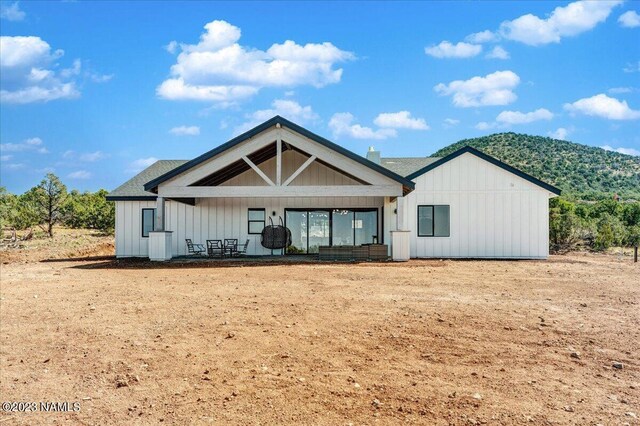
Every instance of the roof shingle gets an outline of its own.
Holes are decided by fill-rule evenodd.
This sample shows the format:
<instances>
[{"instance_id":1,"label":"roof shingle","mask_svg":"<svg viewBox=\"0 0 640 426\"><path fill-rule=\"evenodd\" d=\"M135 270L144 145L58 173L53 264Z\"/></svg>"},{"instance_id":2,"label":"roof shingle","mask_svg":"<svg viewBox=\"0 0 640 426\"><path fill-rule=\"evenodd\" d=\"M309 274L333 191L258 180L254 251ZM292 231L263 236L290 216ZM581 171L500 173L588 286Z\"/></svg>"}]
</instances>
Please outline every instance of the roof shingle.
<instances>
[{"instance_id":1,"label":"roof shingle","mask_svg":"<svg viewBox=\"0 0 640 426\"><path fill-rule=\"evenodd\" d=\"M107 200L114 201L118 198L122 197L131 198L141 198L146 197L149 199L156 199L158 195L144 190L144 185L148 182L186 163L188 160L159 160L112 191L107 196Z\"/></svg>"},{"instance_id":2,"label":"roof shingle","mask_svg":"<svg viewBox=\"0 0 640 426\"><path fill-rule=\"evenodd\" d=\"M388 157L384 158L381 158L381 165L395 173L405 177L440 159L437 157L406 157L402 158L394 157Z\"/></svg>"}]
</instances>

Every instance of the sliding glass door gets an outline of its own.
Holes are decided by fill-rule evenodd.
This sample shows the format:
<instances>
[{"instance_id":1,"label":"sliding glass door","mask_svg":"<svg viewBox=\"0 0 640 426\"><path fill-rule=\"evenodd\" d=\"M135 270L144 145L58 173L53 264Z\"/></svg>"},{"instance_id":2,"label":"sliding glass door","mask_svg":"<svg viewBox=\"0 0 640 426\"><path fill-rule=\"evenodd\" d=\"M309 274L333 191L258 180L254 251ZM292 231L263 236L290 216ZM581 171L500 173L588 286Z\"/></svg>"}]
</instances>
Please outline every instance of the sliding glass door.
<instances>
[{"instance_id":1,"label":"sliding glass door","mask_svg":"<svg viewBox=\"0 0 640 426\"><path fill-rule=\"evenodd\" d=\"M285 224L290 229L292 237L292 244L287 250L287 254L305 254L318 253L320 246L358 245L375 243L379 242L378 235L378 210L374 208L367 209L285 209Z\"/></svg>"},{"instance_id":2,"label":"sliding glass door","mask_svg":"<svg viewBox=\"0 0 640 426\"><path fill-rule=\"evenodd\" d=\"M353 225L355 240L355 245L370 244L378 241L377 210L373 211L355 211L354 213L355 217Z\"/></svg>"},{"instance_id":3,"label":"sliding glass door","mask_svg":"<svg viewBox=\"0 0 640 426\"><path fill-rule=\"evenodd\" d=\"M319 246L326 246L330 245L330 211L310 211L308 214L309 233L308 234L308 248L307 253L319 253Z\"/></svg>"}]
</instances>

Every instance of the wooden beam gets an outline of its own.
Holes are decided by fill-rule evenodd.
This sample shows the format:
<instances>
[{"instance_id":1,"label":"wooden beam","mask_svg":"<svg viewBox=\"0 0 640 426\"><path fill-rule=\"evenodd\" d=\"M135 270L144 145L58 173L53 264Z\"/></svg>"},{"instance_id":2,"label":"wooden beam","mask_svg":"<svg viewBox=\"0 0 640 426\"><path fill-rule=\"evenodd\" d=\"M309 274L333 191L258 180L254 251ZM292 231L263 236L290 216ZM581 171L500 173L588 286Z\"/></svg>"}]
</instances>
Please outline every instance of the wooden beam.
<instances>
[{"instance_id":1,"label":"wooden beam","mask_svg":"<svg viewBox=\"0 0 640 426\"><path fill-rule=\"evenodd\" d=\"M246 197L250 198L279 197L338 197L369 196L373 197L402 196L402 185L356 185L302 186L217 186L210 187L202 186L163 186L159 187L160 196L171 198L186 198L227 197L231 198Z\"/></svg>"},{"instance_id":2,"label":"wooden beam","mask_svg":"<svg viewBox=\"0 0 640 426\"><path fill-rule=\"evenodd\" d=\"M279 186L281 185L282 167L282 140L280 136L280 132L278 132L278 137L276 143L277 150L276 167L276 185Z\"/></svg>"},{"instance_id":3,"label":"wooden beam","mask_svg":"<svg viewBox=\"0 0 640 426\"><path fill-rule=\"evenodd\" d=\"M242 159L266 182L271 186L275 186L275 185L267 175L256 165L246 156L242 156Z\"/></svg>"},{"instance_id":4,"label":"wooden beam","mask_svg":"<svg viewBox=\"0 0 640 426\"><path fill-rule=\"evenodd\" d=\"M282 186L287 186L301 173L314 161L318 158L314 155L313 155L307 159L294 173L292 173L290 177L286 180Z\"/></svg>"}]
</instances>

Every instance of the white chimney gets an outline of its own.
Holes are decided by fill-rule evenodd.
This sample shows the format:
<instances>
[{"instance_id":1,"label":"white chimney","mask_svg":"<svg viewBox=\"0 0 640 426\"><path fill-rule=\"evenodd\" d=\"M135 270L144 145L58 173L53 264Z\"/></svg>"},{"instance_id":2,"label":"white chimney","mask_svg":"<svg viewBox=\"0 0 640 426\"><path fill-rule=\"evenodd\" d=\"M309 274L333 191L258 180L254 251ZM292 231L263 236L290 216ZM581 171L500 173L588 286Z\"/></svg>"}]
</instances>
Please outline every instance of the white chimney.
<instances>
[{"instance_id":1,"label":"white chimney","mask_svg":"<svg viewBox=\"0 0 640 426\"><path fill-rule=\"evenodd\" d=\"M375 151L374 147L370 146L368 151L366 155L366 157L368 160L373 162L377 164L380 164L380 151Z\"/></svg>"}]
</instances>

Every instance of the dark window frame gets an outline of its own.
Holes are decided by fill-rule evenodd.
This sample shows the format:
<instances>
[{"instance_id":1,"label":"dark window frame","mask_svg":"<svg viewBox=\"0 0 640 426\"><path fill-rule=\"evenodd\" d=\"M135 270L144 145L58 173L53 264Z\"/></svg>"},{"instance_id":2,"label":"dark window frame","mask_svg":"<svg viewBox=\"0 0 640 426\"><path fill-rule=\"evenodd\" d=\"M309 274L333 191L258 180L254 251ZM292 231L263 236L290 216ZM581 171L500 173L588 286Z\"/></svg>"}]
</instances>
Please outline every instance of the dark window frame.
<instances>
[{"instance_id":1,"label":"dark window frame","mask_svg":"<svg viewBox=\"0 0 640 426\"><path fill-rule=\"evenodd\" d=\"M450 205L446 204L435 204L433 205L418 205L416 212L417 213L416 220L416 232L418 237L439 238L449 238L451 235L451 215L450 211L451 209ZM449 231L448 235L435 235L435 221L436 223L435 215L436 207L449 207ZM431 234L420 234L420 208L426 208L431 208L432 214L432 219Z\"/></svg>"},{"instance_id":2,"label":"dark window frame","mask_svg":"<svg viewBox=\"0 0 640 426\"><path fill-rule=\"evenodd\" d=\"M376 212L376 232L380 231L380 227L384 225L381 223L380 212L384 210L383 208L372 207L356 208L346 208L332 207L330 208L284 208L284 225L287 226L287 211L300 212L307 212L307 229L309 228L308 221L309 221L309 217L308 213L316 211L329 213L329 245L333 247L333 210L347 210L355 212ZM284 253L287 255L315 255L315 253L294 254L290 253ZM306 251L308 250L309 244L309 235L307 231ZM376 236L378 239L378 244L382 244L379 232ZM355 227L353 230L354 246L355 248ZM354 221L355 219L355 213L354 215Z\"/></svg>"},{"instance_id":3,"label":"dark window frame","mask_svg":"<svg viewBox=\"0 0 640 426\"><path fill-rule=\"evenodd\" d=\"M260 232L251 232L251 223L262 223L263 227L262 225L263 230L266 225L266 209L264 208L248 208L247 225L247 230L249 235L259 235L262 233L262 229ZM252 211L261 211L263 214L263 220L252 220L251 221L249 212L251 212Z\"/></svg>"},{"instance_id":4,"label":"dark window frame","mask_svg":"<svg viewBox=\"0 0 640 426\"><path fill-rule=\"evenodd\" d=\"M152 226L150 232L154 230L155 226L156 208L142 208L141 215L141 237L144 238L148 238L149 236L148 234L144 236L145 230L145 213L143 213L147 210L151 210L153 212L152 217Z\"/></svg>"}]
</instances>

